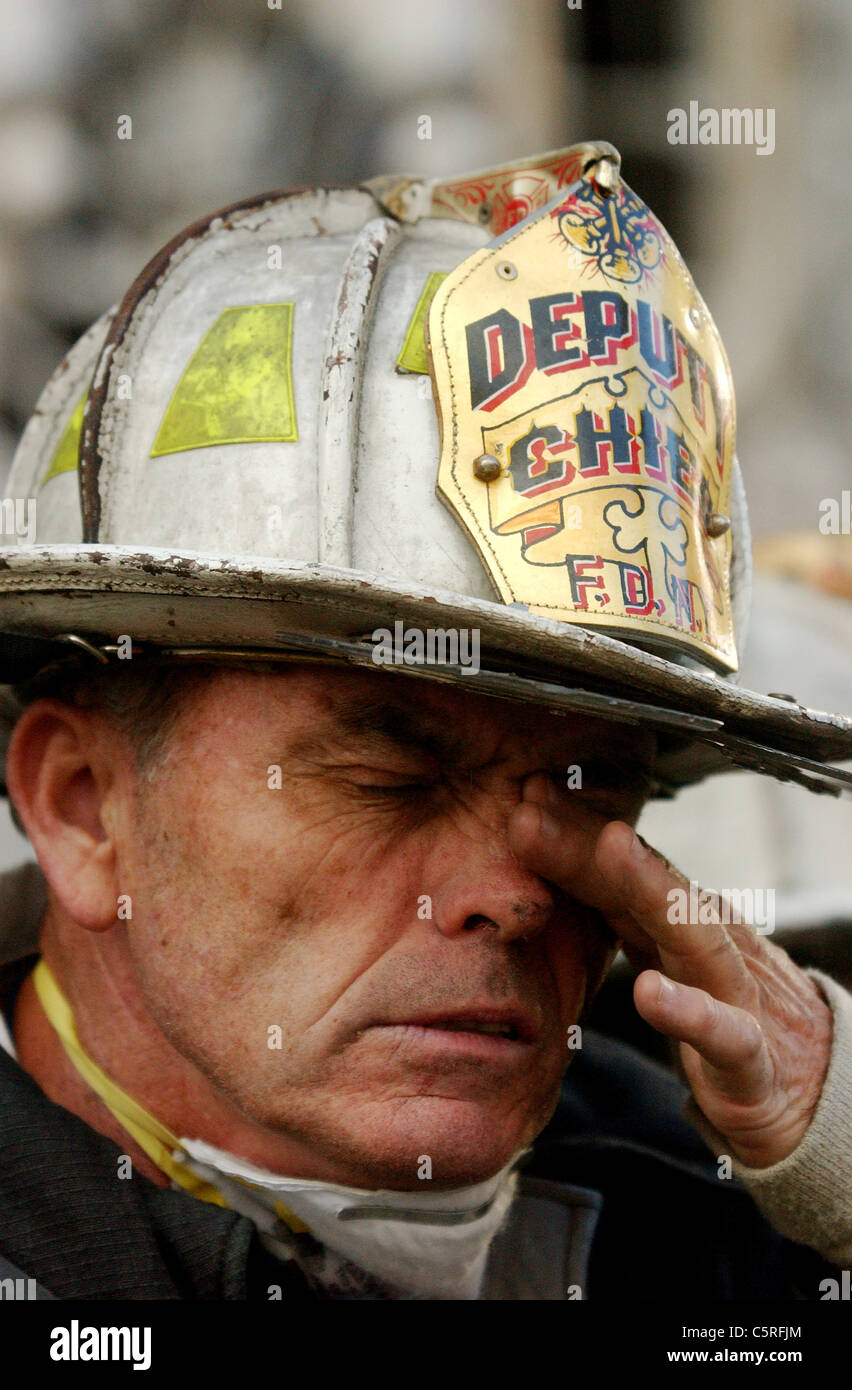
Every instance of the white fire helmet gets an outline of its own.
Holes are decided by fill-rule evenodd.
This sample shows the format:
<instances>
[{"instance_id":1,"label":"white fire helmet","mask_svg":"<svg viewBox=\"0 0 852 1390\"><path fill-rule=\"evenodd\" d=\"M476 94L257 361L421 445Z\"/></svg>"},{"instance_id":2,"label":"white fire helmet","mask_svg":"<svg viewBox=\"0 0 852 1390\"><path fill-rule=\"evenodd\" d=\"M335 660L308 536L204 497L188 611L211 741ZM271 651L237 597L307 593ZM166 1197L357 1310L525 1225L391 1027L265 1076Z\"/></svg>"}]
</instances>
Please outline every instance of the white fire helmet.
<instances>
[{"instance_id":1,"label":"white fire helmet","mask_svg":"<svg viewBox=\"0 0 852 1390\"><path fill-rule=\"evenodd\" d=\"M62 657L117 660L130 638L134 659L153 653L178 660L317 659L452 682L469 691L651 728L658 736L657 795L737 764L837 793L852 777L828 762L852 757L851 721L737 687L734 677L749 604L750 541L736 446L730 369L717 330L670 236L622 177L614 147L595 141L446 182L384 177L362 187L281 191L238 204L185 230L151 261L121 302L76 344L45 389L15 457L4 502L4 522L33 507L37 534L5 524L0 558L0 680L12 685Z\"/></svg>"}]
</instances>

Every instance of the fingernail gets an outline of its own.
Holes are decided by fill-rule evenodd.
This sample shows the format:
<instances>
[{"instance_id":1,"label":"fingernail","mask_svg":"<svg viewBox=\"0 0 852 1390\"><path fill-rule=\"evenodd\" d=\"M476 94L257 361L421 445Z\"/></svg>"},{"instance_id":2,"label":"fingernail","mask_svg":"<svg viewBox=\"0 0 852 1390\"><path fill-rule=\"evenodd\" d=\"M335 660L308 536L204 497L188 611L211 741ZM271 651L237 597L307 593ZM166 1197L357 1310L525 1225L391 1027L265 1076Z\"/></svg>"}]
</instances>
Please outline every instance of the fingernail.
<instances>
[{"instance_id":1,"label":"fingernail","mask_svg":"<svg viewBox=\"0 0 852 1390\"><path fill-rule=\"evenodd\" d=\"M540 808L540 831L543 836L549 838L554 839L558 837L560 833L559 823L545 811Z\"/></svg>"},{"instance_id":2,"label":"fingernail","mask_svg":"<svg viewBox=\"0 0 852 1390\"><path fill-rule=\"evenodd\" d=\"M642 838L634 830L631 851L634 858L639 862L643 862L651 856L651 851Z\"/></svg>"},{"instance_id":3,"label":"fingernail","mask_svg":"<svg viewBox=\"0 0 852 1390\"><path fill-rule=\"evenodd\" d=\"M659 976L658 1003L667 1004L672 1001L676 993L675 985L661 973Z\"/></svg>"}]
</instances>

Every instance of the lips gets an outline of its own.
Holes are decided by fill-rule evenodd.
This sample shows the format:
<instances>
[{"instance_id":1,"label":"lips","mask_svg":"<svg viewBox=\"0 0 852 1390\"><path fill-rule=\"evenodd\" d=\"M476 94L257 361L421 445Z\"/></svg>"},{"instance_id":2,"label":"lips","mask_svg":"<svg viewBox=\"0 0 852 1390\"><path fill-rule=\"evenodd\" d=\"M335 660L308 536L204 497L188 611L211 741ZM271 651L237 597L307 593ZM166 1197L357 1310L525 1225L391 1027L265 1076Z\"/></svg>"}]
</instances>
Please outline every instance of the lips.
<instances>
[{"instance_id":1,"label":"lips","mask_svg":"<svg viewBox=\"0 0 852 1390\"><path fill-rule=\"evenodd\" d=\"M519 1008L480 1008L475 1006L451 1012L411 1015L404 1018L384 1021L383 1026L408 1026L440 1031L482 1035L512 1042L531 1043L536 1041L538 1034L537 1022L533 1016Z\"/></svg>"},{"instance_id":2,"label":"lips","mask_svg":"<svg viewBox=\"0 0 852 1390\"><path fill-rule=\"evenodd\" d=\"M491 1023L469 1019L467 1020L452 1020L424 1026L438 1027L446 1031L456 1031L473 1032L505 1037L511 1040L517 1040L517 1032L511 1024Z\"/></svg>"}]
</instances>

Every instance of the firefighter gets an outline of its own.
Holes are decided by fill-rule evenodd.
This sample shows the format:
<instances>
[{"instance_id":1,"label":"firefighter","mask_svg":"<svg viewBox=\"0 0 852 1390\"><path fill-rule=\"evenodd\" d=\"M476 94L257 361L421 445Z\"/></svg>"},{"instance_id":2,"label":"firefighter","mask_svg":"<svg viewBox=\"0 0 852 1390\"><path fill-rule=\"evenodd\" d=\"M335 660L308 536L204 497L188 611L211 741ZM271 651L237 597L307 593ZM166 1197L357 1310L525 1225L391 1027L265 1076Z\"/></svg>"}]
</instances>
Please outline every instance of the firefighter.
<instances>
[{"instance_id":1,"label":"firefighter","mask_svg":"<svg viewBox=\"0 0 852 1390\"><path fill-rule=\"evenodd\" d=\"M643 1271L637 1297L813 1297L852 1255L852 1159L836 1141L852 1114L852 1002L827 974L803 970L719 893L699 892L634 831L645 800L742 766L825 793L848 790L851 722L735 683L750 599L749 529L735 445L731 373L715 326L667 232L624 180L614 147L596 141L450 181L387 177L361 187L275 193L225 210L178 235L71 352L45 390L12 466L9 495L35 501L36 544L6 538L0 573L7 787L40 864L7 876L4 921L0 1271L52 1298L620 1298L625 1268ZM638 968L635 1007L674 1046L680 1076L584 1025L620 942Z\"/></svg>"}]
</instances>

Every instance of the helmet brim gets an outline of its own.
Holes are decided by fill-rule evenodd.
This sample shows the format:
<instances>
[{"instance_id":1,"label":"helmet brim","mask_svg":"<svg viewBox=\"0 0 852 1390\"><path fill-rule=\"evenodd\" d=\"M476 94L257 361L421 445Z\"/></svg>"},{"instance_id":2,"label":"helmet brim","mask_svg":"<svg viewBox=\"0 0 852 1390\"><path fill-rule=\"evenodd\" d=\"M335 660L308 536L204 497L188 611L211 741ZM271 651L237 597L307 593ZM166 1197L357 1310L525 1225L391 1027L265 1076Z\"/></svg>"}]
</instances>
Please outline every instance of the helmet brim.
<instances>
[{"instance_id":1,"label":"helmet brim","mask_svg":"<svg viewBox=\"0 0 852 1390\"><path fill-rule=\"evenodd\" d=\"M400 622L407 628L478 631L481 671L419 667L413 675L455 681L468 692L501 693L488 673L509 673L503 696L556 709L571 707L570 699L560 700L559 691L592 691L610 702L598 704L606 718L663 729L657 773L662 794L734 767L746 766L820 790L838 790L838 786L817 786L819 771L807 765L852 759L852 720L748 690L711 674L689 668L614 637L507 606L441 590L403 584L381 575L278 562L265 556L228 559L196 551L140 550L124 546L63 544L4 550L0 572L0 632L15 640L0 641L0 681L14 685L30 675L39 646L20 639L53 639L70 632L96 643L115 643L125 633L144 649L210 649L214 661L217 653L292 650L309 637L315 649L346 659L349 648L369 658L372 633Z\"/></svg>"}]
</instances>

